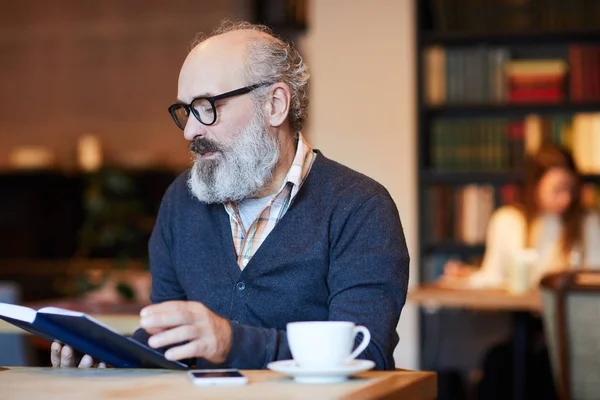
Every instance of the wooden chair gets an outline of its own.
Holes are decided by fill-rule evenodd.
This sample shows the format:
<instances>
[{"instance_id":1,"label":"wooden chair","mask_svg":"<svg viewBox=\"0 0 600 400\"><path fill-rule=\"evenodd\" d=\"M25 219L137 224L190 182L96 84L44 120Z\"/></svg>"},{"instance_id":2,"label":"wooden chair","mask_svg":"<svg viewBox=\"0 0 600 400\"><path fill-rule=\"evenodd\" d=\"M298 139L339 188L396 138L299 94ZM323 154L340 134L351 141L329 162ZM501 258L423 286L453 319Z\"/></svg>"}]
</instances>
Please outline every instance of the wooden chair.
<instances>
[{"instance_id":1,"label":"wooden chair","mask_svg":"<svg viewBox=\"0 0 600 400\"><path fill-rule=\"evenodd\" d=\"M600 271L580 270L550 274L544 277L541 282L541 288L543 299L543 314L544 326L549 349L549 353L558 393L561 400L576 400L599 399L600 393Z\"/></svg>"}]
</instances>

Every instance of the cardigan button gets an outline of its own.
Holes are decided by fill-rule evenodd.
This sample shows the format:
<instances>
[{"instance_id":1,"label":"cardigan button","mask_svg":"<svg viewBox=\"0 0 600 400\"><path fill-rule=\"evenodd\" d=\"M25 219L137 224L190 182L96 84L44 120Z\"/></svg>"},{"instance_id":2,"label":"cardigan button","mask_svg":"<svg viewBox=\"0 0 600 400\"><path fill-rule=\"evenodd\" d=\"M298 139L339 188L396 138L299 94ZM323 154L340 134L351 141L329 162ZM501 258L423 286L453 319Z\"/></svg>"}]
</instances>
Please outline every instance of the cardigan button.
<instances>
[{"instance_id":1,"label":"cardigan button","mask_svg":"<svg viewBox=\"0 0 600 400\"><path fill-rule=\"evenodd\" d=\"M241 281L236 284L236 289L241 292L242 291L244 291L246 287L244 282L242 281Z\"/></svg>"}]
</instances>

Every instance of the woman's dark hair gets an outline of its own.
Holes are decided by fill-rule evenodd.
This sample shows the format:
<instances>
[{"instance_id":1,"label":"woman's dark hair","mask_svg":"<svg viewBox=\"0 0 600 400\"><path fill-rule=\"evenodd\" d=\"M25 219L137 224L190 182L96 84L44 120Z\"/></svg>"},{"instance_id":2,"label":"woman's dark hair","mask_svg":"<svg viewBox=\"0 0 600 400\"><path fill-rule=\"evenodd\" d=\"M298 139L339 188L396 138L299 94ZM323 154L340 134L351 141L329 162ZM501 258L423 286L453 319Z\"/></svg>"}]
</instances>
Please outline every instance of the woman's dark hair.
<instances>
[{"instance_id":1,"label":"woman's dark hair","mask_svg":"<svg viewBox=\"0 0 600 400\"><path fill-rule=\"evenodd\" d=\"M574 178L573 192L571 198L571 203L561 216L563 224L561 241L563 254L568 254L572 247L580 243L582 235L582 223L585 212L581 197L582 183L582 178L569 151L561 147L547 144L541 147L536 154L525 156L523 194L520 206L526 220L525 247L531 247L531 232L533 221L538 215L540 210L538 202L538 185L543 176L552 168L564 169L572 174Z\"/></svg>"}]
</instances>

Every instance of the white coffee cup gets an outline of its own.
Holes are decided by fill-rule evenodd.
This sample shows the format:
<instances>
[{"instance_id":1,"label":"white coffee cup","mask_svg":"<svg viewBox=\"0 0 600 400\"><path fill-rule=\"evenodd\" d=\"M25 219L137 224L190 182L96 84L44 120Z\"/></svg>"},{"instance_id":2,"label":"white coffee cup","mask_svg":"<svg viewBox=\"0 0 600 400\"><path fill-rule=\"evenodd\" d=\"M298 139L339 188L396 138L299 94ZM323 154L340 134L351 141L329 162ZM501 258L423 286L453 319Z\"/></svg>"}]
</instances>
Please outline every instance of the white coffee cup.
<instances>
[{"instance_id":1,"label":"white coffee cup","mask_svg":"<svg viewBox=\"0 0 600 400\"><path fill-rule=\"evenodd\" d=\"M368 345L371 337L369 330L363 326L358 326L351 322L341 321L305 321L287 323L287 334L288 342L293 357L300 367L311 368L326 368L337 367L347 364L363 352ZM363 339L357 348L353 351L356 336L359 332L363 334Z\"/></svg>"},{"instance_id":2,"label":"white coffee cup","mask_svg":"<svg viewBox=\"0 0 600 400\"><path fill-rule=\"evenodd\" d=\"M508 291L512 294L518 295L526 293L532 286L536 284L539 279L536 275L536 263L539 257L537 251L531 248L525 248L514 252L512 261L510 266L507 287Z\"/></svg>"}]
</instances>

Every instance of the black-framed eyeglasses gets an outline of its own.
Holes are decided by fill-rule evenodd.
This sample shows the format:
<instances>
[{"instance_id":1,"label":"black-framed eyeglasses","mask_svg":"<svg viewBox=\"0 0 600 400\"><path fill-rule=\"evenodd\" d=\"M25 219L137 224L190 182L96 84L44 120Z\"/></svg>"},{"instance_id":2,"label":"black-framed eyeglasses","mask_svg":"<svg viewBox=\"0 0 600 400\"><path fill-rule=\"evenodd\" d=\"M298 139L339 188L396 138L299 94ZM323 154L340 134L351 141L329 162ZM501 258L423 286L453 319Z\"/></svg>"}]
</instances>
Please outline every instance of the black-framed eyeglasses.
<instances>
[{"instance_id":1,"label":"black-framed eyeglasses","mask_svg":"<svg viewBox=\"0 0 600 400\"><path fill-rule=\"evenodd\" d=\"M272 84L270 81L251 85L238 89L214 96L206 97L198 97L192 100L191 104L176 103L170 106L168 110L174 121L179 128L183 130L186 125L191 112L198 121L205 125L211 125L216 122L217 116L215 102L223 99L245 94L250 92L260 87Z\"/></svg>"}]
</instances>

